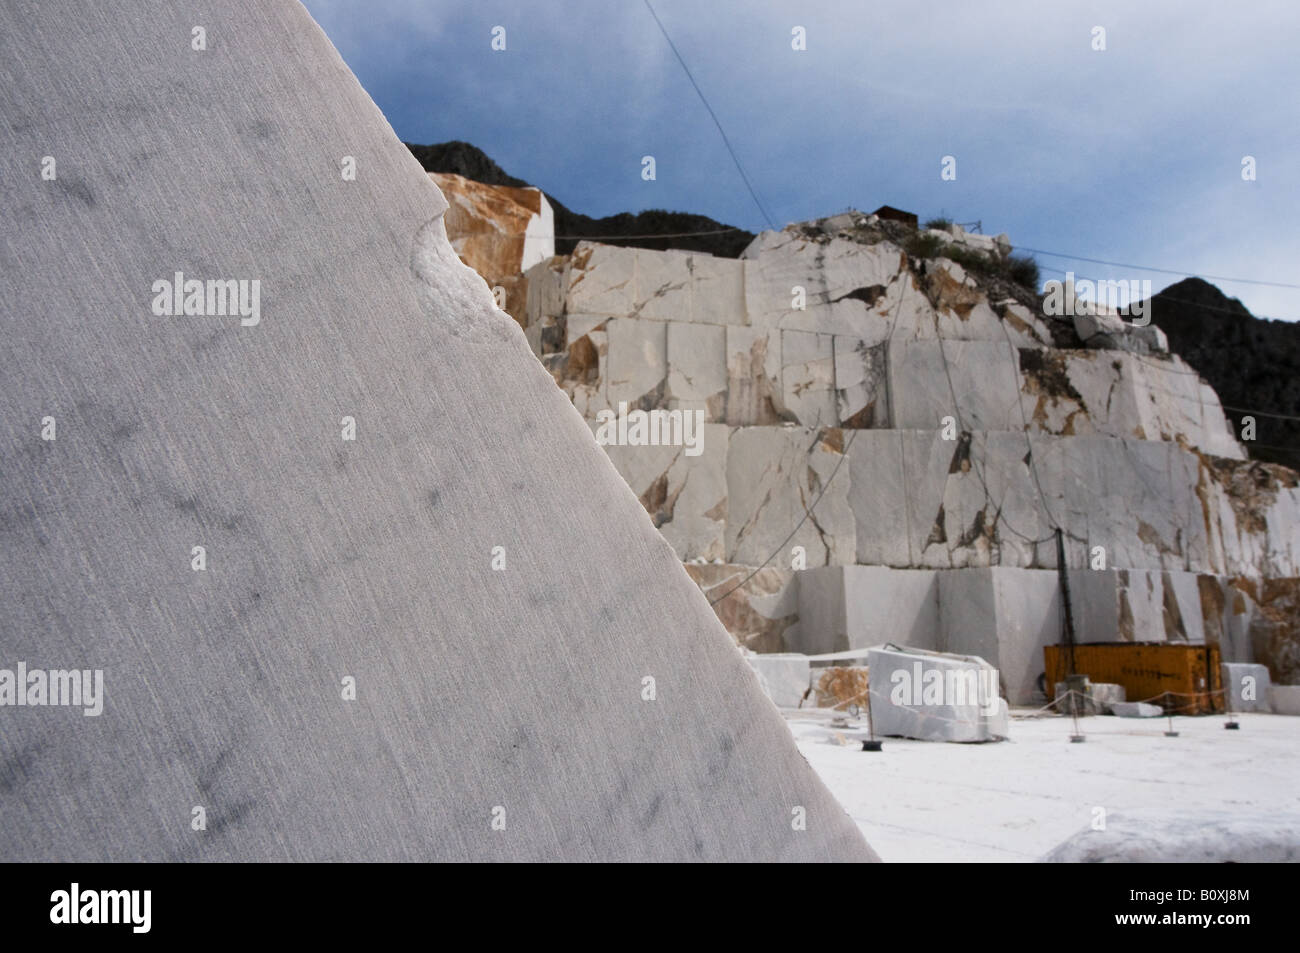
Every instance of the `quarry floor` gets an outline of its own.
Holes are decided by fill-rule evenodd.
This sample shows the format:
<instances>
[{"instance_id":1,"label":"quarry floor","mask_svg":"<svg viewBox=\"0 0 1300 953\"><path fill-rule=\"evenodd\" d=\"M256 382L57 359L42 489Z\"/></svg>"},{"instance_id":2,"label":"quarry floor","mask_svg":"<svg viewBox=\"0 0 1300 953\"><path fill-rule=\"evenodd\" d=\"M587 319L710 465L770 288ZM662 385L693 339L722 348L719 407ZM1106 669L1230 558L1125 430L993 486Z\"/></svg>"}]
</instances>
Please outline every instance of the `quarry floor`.
<instances>
[{"instance_id":1,"label":"quarry floor","mask_svg":"<svg viewBox=\"0 0 1300 953\"><path fill-rule=\"evenodd\" d=\"M881 753L862 752L856 729L832 729L830 710L783 711L798 747L885 862L1034 861L1074 833L1090 826L1097 806L1111 815L1138 809L1193 813L1199 809L1268 815L1277 811L1300 812L1300 717L1262 714L1237 714L1240 730L1226 730L1224 716L1174 718L1175 738L1166 737L1167 719L1125 719L1107 715L1078 720L1086 742L1071 744L1072 719L1056 716L1024 719L1029 712L1012 709L1011 740L987 744L957 744L885 739ZM865 735L865 718L857 722Z\"/></svg>"}]
</instances>

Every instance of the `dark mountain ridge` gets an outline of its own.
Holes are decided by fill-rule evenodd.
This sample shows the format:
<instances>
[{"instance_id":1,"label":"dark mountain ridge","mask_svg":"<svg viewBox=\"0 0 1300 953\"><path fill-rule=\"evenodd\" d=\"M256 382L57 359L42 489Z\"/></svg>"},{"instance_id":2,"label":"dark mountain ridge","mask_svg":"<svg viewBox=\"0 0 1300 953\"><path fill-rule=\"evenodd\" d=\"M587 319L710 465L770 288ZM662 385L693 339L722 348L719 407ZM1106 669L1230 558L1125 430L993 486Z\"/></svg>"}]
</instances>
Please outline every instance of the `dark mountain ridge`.
<instances>
[{"instance_id":1,"label":"dark mountain ridge","mask_svg":"<svg viewBox=\"0 0 1300 953\"><path fill-rule=\"evenodd\" d=\"M1300 326L1294 323L1254 317L1239 300L1225 296L1216 286L1198 278L1189 278L1168 287L1151 298L1151 320L1167 334L1170 348L1198 371L1217 392L1239 437L1242 433L1243 417L1250 415L1232 407L1255 411L1256 440L1245 442L1253 458L1300 470L1300 421L1265 417L1263 413L1300 417Z\"/></svg>"},{"instance_id":2,"label":"dark mountain ridge","mask_svg":"<svg viewBox=\"0 0 1300 953\"><path fill-rule=\"evenodd\" d=\"M595 218L572 211L550 193L543 190L554 211L557 254L569 254L582 237L613 244L659 250L676 249L700 252L735 259L753 239L754 233L720 223L706 216L688 213L653 210ZM525 187L532 184L509 175L477 147L460 140L431 145L406 144L425 170L456 174L490 185ZM655 237L636 239L624 238L628 235L647 235Z\"/></svg>"}]
</instances>

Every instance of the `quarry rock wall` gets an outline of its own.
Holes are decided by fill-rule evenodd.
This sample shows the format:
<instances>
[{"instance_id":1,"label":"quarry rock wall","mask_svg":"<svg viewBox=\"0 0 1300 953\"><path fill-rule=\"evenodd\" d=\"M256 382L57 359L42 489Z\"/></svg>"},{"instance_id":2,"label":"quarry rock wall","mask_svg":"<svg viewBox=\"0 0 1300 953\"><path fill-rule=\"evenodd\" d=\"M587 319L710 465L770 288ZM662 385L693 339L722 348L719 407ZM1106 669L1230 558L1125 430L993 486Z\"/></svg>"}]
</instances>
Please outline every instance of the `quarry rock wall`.
<instances>
[{"instance_id":1,"label":"quarry rock wall","mask_svg":"<svg viewBox=\"0 0 1300 953\"><path fill-rule=\"evenodd\" d=\"M867 241L832 222L761 233L738 260L584 243L529 270L525 330L533 350L577 408L738 642L757 651L831 651L885 640L983 655L1003 670L1012 702L1028 702L1042 664L1041 645L1061 638L1055 527L1063 528L1080 639L1220 641L1227 660L1266 661L1278 682L1298 678L1293 583L1300 570L1300 491L1293 471L1248 461L1212 388L1165 346L1158 328L1126 328L1084 342L1090 323L1051 318L949 258L918 259L890 240ZM962 234L959 245L1005 256L1004 241Z\"/></svg>"}]
</instances>

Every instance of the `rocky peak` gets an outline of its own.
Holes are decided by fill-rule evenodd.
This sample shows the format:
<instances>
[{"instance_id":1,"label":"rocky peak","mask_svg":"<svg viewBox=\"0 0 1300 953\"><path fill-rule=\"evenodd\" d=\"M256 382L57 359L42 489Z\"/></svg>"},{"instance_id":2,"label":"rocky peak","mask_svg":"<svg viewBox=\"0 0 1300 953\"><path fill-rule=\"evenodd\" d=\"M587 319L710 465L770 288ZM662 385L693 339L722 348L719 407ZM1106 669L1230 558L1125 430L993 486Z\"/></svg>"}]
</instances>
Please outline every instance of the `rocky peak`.
<instances>
[{"instance_id":1,"label":"rocky peak","mask_svg":"<svg viewBox=\"0 0 1300 953\"><path fill-rule=\"evenodd\" d=\"M1225 296L1217 287L1196 277L1173 284L1151 298L1152 321L1167 333L1170 347L1205 377L1230 407L1252 409L1284 417L1270 417L1232 409L1228 413L1237 433L1241 433L1245 416L1255 416L1256 440L1246 444L1254 458L1300 469L1300 420L1288 420L1285 416L1300 417L1300 325L1290 322L1262 319L1253 316L1238 300Z\"/></svg>"}]
</instances>

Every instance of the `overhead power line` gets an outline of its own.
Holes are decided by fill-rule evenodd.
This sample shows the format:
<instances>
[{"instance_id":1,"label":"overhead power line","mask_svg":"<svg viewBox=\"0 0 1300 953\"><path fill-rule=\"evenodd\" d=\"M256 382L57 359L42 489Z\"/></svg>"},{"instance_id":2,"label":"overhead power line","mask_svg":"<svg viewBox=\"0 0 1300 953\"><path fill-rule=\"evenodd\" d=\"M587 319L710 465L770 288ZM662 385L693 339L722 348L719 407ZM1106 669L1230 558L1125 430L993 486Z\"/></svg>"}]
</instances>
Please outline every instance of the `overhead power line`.
<instances>
[{"instance_id":1,"label":"overhead power line","mask_svg":"<svg viewBox=\"0 0 1300 953\"><path fill-rule=\"evenodd\" d=\"M621 240L678 238L715 235L733 232L748 232L748 230L736 227L725 227L719 229L689 232L632 234L616 235L565 235L543 236L525 236L529 238L535 237L544 239L549 238L556 240L573 240L602 241L612 239Z\"/></svg>"},{"instance_id":2,"label":"overhead power line","mask_svg":"<svg viewBox=\"0 0 1300 953\"><path fill-rule=\"evenodd\" d=\"M823 483L816 497L806 509L804 515L785 539L760 565L756 567L738 583L729 589L722 595L709 601L711 606L715 605L727 598L746 584L775 558L795 536L811 514L834 479L844 461L847 457L858 432L855 428L851 434L827 480Z\"/></svg>"},{"instance_id":3,"label":"overhead power line","mask_svg":"<svg viewBox=\"0 0 1300 953\"><path fill-rule=\"evenodd\" d=\"M755 204L771 229L776 230L773 219L761 202L720 121L658 16L649 0L644 0L645 4L683 69L718 130L729 153Z\"/></svg>"},{"instance_id":4,"label":"overhead power line","mask_svg":"<svg viewBox=\"0 0 1300 953\"><path fill-rule=\"evenodd\" d=\"M1277 419L1295 421L1300 421L1300 416L1280 414L1267 412L1251 409L1222 405L1224 409L1240 413L1250 414Z\"/></svg>"},{"instance_id":5,"label":"overhead power line","mask_svg":"<svg viewBox=\"0 0 1300 953\"><path fill-rule=\"evenodd\" d=\"M753 233L748 229L730 226L716 229L665 233L529 236L541 239L585 241L632 240L645 240L710 236L735 232ZM1101 261L1062 253L1052 253L1017 245L1016 250L1026 251L1069 260L1090 262L1213 280L1254 284L1285 288L1300 288L1300 285L1204 275L1197 275L1185 270L1154 269L1143 266ZM1171 297L1160 291L1161 303L1179 304L1200 309L1220 312L1240 317L1250 316L1257 319L1276 320L1292 323L1300 323L1300 319L1282 318L1255 314L1244 307L1227 307ZM1106 280L1094 275L1084 275L1075 273L1077 277L1094 281ZM1048 271L1064 275L1068 273L1065 269L1045 266Z\"/></svg>"},{"instance_id":6,"label":"overhead power line","mask_svg":"<svg viewBox=\"0 0 1300 953\"><path fill-rule=\"evenodd\" d=\"M1204 280L1220 281L1294 289L1300 289L1300 284L1276 282L1261 280L1199 274L1185 270L1177 270L1098 259L1058 252L1049 251L1022 246L1014 246L1016 250L1074 261L1081 261L1118 267L1132 268L1136 270L1200 278Z\"/></svg>"},{"instance_id":7,"label":"overhead power line","mask_svg":"<svg viewBox=\"0 0 1300 953\"><path fill-rule=\"evenodd\" d=\"M859 428L850 428L851 432L832 471L815 498L805 509L804 515L785 539L760 565L756 567L739 582L715 599L710 600L710 606L716 605L744 586L751 579L781 553L808 519L835 477L844 461L849 455L852 446L859 432ZM888 334L885 340L887 344L891 343L905 295L900 285L899 299L895 307ZM900 272L899 277L906 281L905 276L910 274L910 269Z\"/></svg>"},{"instance_id":8,"label":"overhead power line","mask_svg":"<svg viewBox=\"0 0 1300 953\"><path fill-rule=\"evenodd\" d=\"M1161 304L1176 304L1198 309L1220 312L1238 317L1250 317L1262 320L1271 320L1292 323L1300 323L1300 319L1282 318L1252 313L1242 305L1235 307L1227 307L1173 297L1162 291L1152 296L1151 301L1159 297ZM1071 274L1066 269L1049 266L1041 266L1046 270L1055 274ZM1076 277L1097 282L1105 280L1090 274L1086 275L1075 272Z\"/></svg>"}]
</instances>

